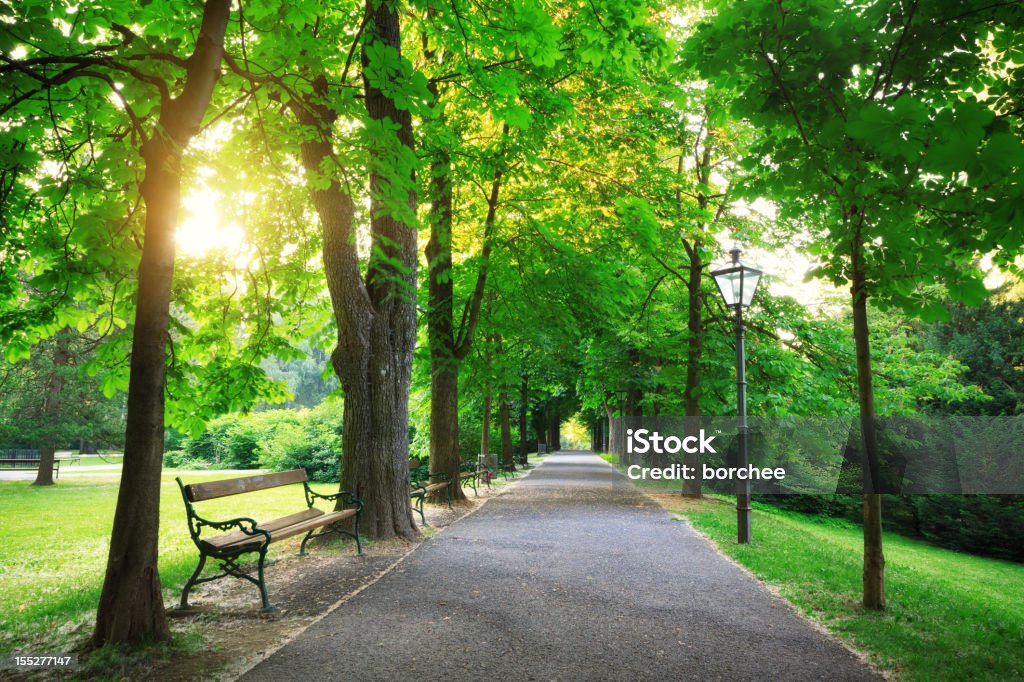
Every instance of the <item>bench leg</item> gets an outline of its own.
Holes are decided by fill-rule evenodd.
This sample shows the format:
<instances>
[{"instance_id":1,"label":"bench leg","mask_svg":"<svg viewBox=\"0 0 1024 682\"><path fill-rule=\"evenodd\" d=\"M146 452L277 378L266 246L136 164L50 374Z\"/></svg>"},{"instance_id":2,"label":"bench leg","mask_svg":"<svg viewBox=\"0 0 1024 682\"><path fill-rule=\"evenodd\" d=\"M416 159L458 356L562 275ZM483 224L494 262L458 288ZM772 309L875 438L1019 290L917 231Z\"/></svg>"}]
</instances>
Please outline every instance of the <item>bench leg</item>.
<instances>
[{"instance_id":1,"label":"bench leg","mask_svg":"<svg viewBox=\"0 0 1024 682\"><path fill-rule=\"evenodd\" d=\"M197 584L197 580L203 569L207 558L206 554L202 553L197 567L192 575L186 583L183 589L179 606L180 609L188 609L188 597L191 589Z\"/></svg>"},{"instance_id":2,"label":"bench leg","mask_svg":"<svg viewBox=\"0 0 1024 682\"><path fill-rule=\"evenodd\" d=\"M354 538L357 544L357 556L362 556L363 552L361 544L360 531L360 522L361 511L356 514L354 524L354 533L351 533L339 527L330 526L328 530L316 533L316 529L312 529L307 533L302 542L300 548L299 556L306 556L305 548L308 541L316 537L319 537L333 533L339 533Z\"/></svg>"},{"instance_id":3,"label":"bench leg","mask_svg":"<svg viewBox=\"0 0 1024 682\"><path fill-rule=\"evenodd\" d=\"M300 556L306 556L305 548L308 541L313 537L315 529L311 529L305 536L300 546L300 552L297 554Z\"/></svg>"},{"instance_id":4,"label":"bench leg","mask_svg":"<svg viewBox=\"0 0 1024 682\"><path fill-rule=\"evenodd\" d=\"M452 510L452 500L451 483L445 487L447 495L447 504L449 509Z\"/></svg>"},{"instance_id":5,"label":"bench leg","mask_svg":"<svg viewBox=\"0 0 1024 682\"><path fill-rule=\"evenodd\" d=\"M416 503L414 508L420 513L422 526L427 527L428 525L425 519L424 507L425 495L423 496L418 496Z\"/></svg>"},{"instance_id":6,"label":"bench leg","mask_svg":"<svg viewBox=\"0 0 1024 682\"><path fill-rule=\"evenodd\" d=\"M356 514L355 519L354 528L355 534L355 538L357 545L357 556L363 556L363 552L361 544L360 533L360 524L361 508L360 511Z\"/></svg>"},{"instance_id":7,"label":"bench leg","mask_svg":"<svg viewBox=\"0 0 1024 682\"><path fill-rule=\"evenodd\" d=\"M258 567L258 586L260 590L262 602L262 612L273 612L277 610L270 605L266 586L265 582L264 569L266 554L266 546L260 552Z\"/></svg>"}]
</instances>

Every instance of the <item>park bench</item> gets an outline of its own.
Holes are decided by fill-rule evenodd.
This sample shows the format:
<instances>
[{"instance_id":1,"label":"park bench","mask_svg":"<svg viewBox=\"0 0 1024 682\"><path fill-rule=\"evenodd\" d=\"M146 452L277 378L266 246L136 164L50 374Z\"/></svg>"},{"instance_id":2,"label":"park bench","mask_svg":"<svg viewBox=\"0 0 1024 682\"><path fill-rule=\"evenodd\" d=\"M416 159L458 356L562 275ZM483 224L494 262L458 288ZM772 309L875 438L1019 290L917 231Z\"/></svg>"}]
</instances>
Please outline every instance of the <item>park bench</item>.
<instances>
[{"instance_id":1,"label":"park bench","mask_svg":"<svg viewBox=\"0 0 1024 682\"><path fill-rule=\"evenodd\" d=\"M409 459L409 484L410 496L414 504L414 508L420 514L423 527L428 525L425 519L424 506L426 496L443 489L446 491L448 507L451 508L451 491L450 487L451 479L447 474L440 472L433 474L429 474L429 467L426 462L415 459Z\"/></svg>"},{"instance_id":2,"label":"park bench","mask_svg":"<svg viewBox=\"0 0 1024 682\"><path fill-rule=\"evenodd\" d=\"M489 490L495 473L479 461L465 461L460 464L460 480L464 485L468 484L474 491L475 496L478 496L478 486L480 482L485 482Z\"/></svg>"},{"instance_id":3,"label":"park bench","mask_svg":"<svg viewBox=\"0 0 1024 682\"><path fill-rule=\"evenodd\" d=\"M264 576L264 566L268 546L274 542L305 533L298 555L304 555L308 540L335 532L340 532L355 539L359 557L362 553L359 531L363 503L351 493L343 491L331 494L319 494L309 487L307 473L303 468L289 471L184 485L180 477L176 478L185 504L190 534L200 553L198 566L183 588L180 609L186 609L189 592L197 584L231 576L252 582L260 589L263 611L271 611ZM302 482L307 508L267 522L259 522L248 516L221 521L212 521L197 515L194 503L218 498L264 490ZM258 553L258 579L242 572L238 564L240 557L249 553ZM317 499L332 502L342 500L347 507L337 511L325 512L313 506ZM209 557L220 563L220 574L199 578ZM320 532L316 530L354 516L354 534L336 526ZM223 532L219 534L207 534L206 530Z\"/></svg>"},{"instance_id":4,"label":"park bench","mask_svg":"<svg viewBox=\"0 0 1024 682\"><path fill-rule=\"evenodd\" d=\"M517 477L518 471L515 466L515 463L506 464L502 462L499 462L498 467L499 472L504 476L505 480L514 479Z\"/></svg>"},{"instance_id":5,"label":"park bench","mask_svg":"<svg viewBox=\"0 0 1024 682\"><path fill-rule=\"evenodd\" d=\"M0 452L0 470L9 471L16 471L29 469L33 470L37 470L41 464L41 458L38 450L4 450ZM54 457L53 466L53 474L55 479L59 477L59 472L61 460Z\"/></svg>"}]
</instances>

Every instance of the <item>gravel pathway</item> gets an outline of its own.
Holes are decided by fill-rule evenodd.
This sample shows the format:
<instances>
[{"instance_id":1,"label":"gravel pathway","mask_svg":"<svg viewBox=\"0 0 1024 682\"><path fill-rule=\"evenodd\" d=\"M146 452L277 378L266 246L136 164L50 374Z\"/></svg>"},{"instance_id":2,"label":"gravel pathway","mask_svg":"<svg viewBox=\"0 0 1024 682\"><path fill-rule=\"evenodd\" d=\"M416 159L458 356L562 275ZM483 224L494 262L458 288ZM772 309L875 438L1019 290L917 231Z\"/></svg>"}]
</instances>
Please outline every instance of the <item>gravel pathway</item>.
<instances>
[{"instance_id":1,"label":"gravel pathway","mask_svg":"<svg viewBox=\"0 0 1024 682\"><path fill-rule=\"evenodd\" d=\"M881 679L846 650L795 615L786 604L716 552L684 523L675 521L594 454L563 451L551 456L512 490L422 545L390 574L331 613L241 678L245 680L471 680L496 677L512 680L874 680Z\"/></svg>"}]
</instances>

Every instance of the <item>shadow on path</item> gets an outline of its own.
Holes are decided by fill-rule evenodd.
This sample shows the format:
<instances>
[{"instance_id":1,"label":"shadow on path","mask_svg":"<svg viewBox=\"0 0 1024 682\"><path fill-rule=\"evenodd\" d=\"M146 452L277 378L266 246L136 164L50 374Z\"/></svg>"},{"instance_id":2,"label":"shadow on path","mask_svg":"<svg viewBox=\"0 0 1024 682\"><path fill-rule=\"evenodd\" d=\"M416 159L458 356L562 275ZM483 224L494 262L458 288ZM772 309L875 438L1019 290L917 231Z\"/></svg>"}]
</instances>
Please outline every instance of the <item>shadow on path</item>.
<instances>
[{"instance_id":1,"label":"shadow on path","mask_svg":"<svg viewBox=\"0 0 1024 682\"><path fill-rule=\"evenodd\" d=\"M702 538L638 492L631 483L592 453L553 453L509 494L494 498L477 513L457 522L416 550L396 570L331 613L243 676L244 680L411 680L425 678L459 680L498 676L508 680L672 680L695 679L876 680L880 678L837 643L818 632L750 576L715 552Z\"/></svg>"}]
</instances>

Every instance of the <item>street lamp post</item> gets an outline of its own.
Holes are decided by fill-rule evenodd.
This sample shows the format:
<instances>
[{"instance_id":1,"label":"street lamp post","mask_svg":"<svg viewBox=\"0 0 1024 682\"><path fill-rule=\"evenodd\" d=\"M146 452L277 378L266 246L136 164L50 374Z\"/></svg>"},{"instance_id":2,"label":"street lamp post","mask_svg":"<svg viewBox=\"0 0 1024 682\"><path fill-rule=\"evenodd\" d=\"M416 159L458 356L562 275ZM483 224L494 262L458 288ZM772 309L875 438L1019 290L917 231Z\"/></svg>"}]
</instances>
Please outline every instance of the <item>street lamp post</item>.
<instances>
[{"instance_id":1,"label":"street lamp post","mask_svg":"<svg viewBox=\"0 0 1024 682\"><path fill-rule=\"evenodd\" d=\"M745 340L745 326L743 320L743 309L751 304L763 271L740 261L741 249L736 245L730 251L732 262L711 272L727 307L734 310L736 357L739 467L746 469L749 463L747 418L746 411ZM748 544L751 539L750 479L737 479L737 530L738 544Z\"/></svg>"}]
</instances>

